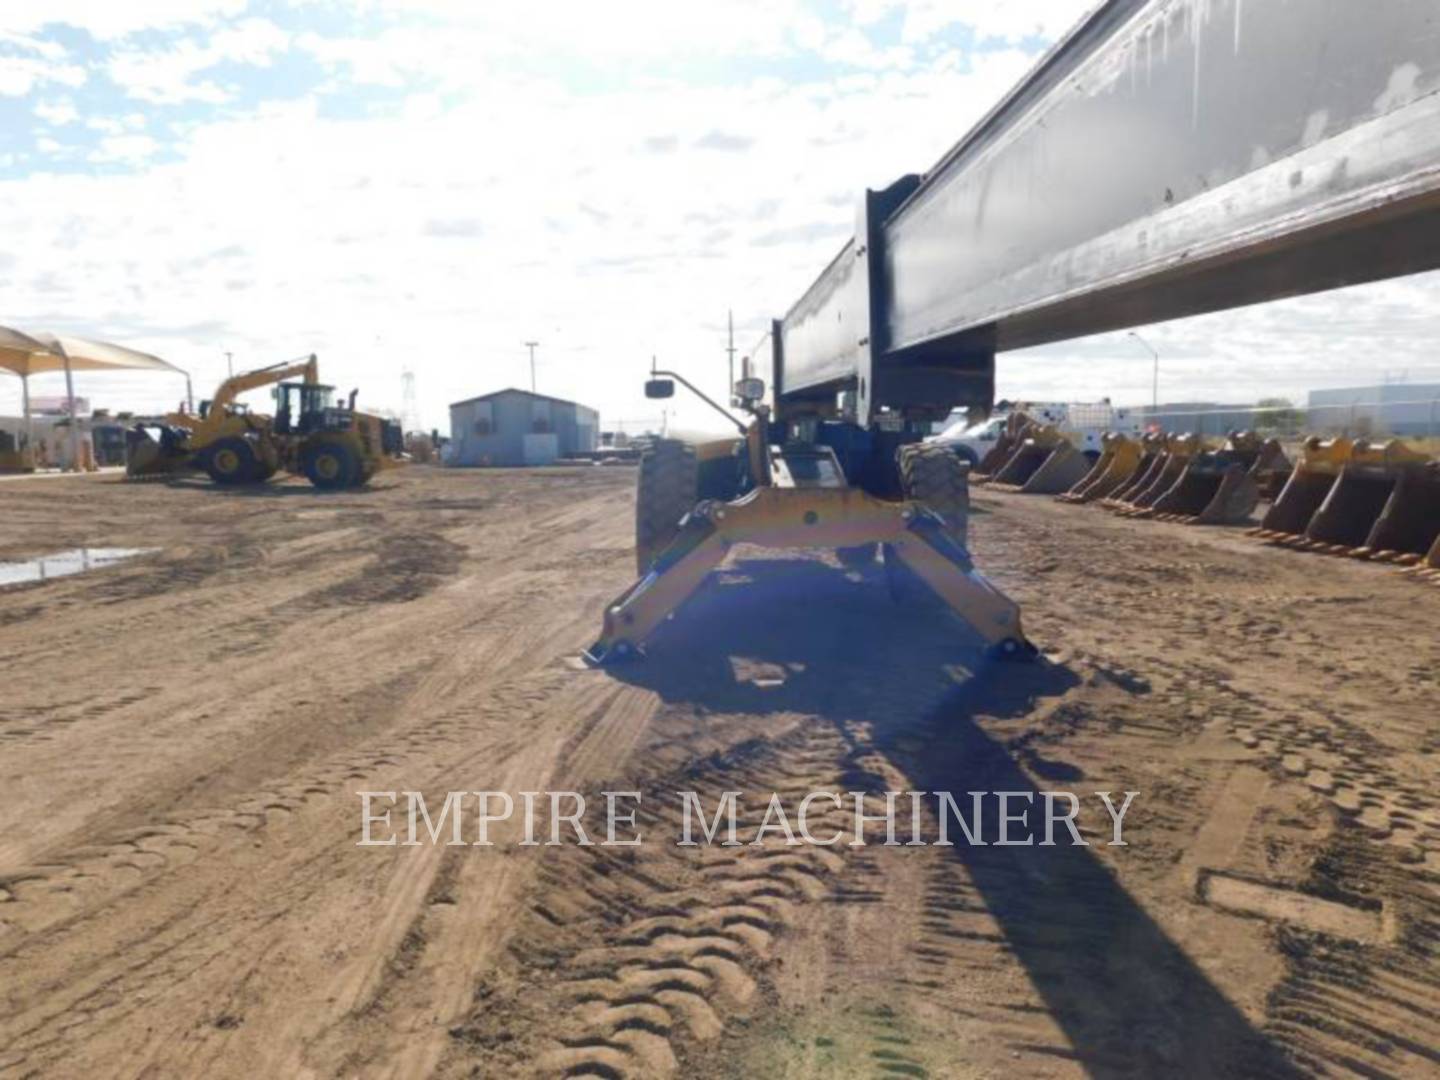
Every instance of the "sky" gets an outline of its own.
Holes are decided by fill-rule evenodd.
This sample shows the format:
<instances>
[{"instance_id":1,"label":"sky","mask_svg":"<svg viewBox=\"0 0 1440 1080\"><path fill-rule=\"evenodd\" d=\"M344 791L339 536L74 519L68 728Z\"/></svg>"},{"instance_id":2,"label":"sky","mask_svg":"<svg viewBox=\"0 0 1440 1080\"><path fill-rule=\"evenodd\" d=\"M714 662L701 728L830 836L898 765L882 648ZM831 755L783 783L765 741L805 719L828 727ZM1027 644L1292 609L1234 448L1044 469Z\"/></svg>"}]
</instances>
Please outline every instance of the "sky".
<instances>
[{"instance_id":1,"label":"sky","mask_svg":"<svg viewBox=\"0 0 1440 1080\"><path fill-rule=\"evenodd\" d=\"M91 335L154 352L193 374L197 396L207 396L232 361L236 371L318 352L324 381L359 389L362 407L402 412L409 371L420 425L446 427L448 402L531 381L526 341L537 341L537 389L599 407L603 426L647 427L660 413L639 391L652 356L723 396L728 309L742 355L801 293L850 234L859 192L932 165L1090 6L1088 0L640 0L498 3L416 0L7 0L0 19L0 325ZM1145 328L1142 336L1161 354L1161 399L1238 402L1392 379L1440 381L1440 275L1423 276ZM1147 402L1151 393L1151 354L1124 333L1001 355L997 393L1004 397ZM174 376L81 374L76 392L114 410L157 411L175 405L184 388ZM18 381L0 372L0 415L19 411ZM675 423L704 423L705 411L677 396ZM35 377L32 394L62 393L61 377Z\"/></svg>"}]
</instances>

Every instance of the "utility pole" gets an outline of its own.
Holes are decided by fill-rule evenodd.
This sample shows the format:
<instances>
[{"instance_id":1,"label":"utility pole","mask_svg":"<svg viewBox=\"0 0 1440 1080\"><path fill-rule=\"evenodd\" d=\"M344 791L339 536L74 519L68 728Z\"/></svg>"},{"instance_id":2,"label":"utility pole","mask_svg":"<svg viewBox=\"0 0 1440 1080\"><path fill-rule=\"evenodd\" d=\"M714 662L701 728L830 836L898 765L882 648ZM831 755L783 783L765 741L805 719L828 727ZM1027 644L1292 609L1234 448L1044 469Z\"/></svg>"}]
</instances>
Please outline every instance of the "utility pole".
<instances>
[{"instance_id":1,"label":"utility pole","mask_svg":"<svg viewBox=\"0 0 1440 1080\"><path fill-rule=\"evenodd\" d=\"M413 369L407 368L402 371L402 427L404 432L412 432L421 430L419 421L416 391L416 378Z\"/></svg>"},{"instance_id":2,"label":"utility pole","mask_svg":"<svg viewBox=\"0 0 1440 1080\"><path fill-rule=\"evenodd\" d=\"M234 373L233 368L233 353L226 350L225 355L227 363L227 377L233 377Z\"/></svg>"},{"instance_id":3,"label":"utility pole","mask_svg":"<svg viewBox=\"0 0 1440 1080\"><path fill-rule=\"evenodd\" d=\"M1159 354L1147 341L1134 331L1129 331L1128 336L1132 337L1151 353L1153 360L1152 401L1152 412L1158 412L1158 380Z\"/></svg>"},{"instance_id":4,"label":"utility pole","mask_svg":"<svg viewBox=\"0 0 1440 1080\"><path fill-rule=\"evenodd\" d=\"M531 382L532 393L536 392L535 350L540 343L537 341L528 341L524 343L529 351Z\"/></svg>"},{"instance_id":5,"label":"utility pole","mask_svg":"<svg viewBox=\"0 0 1440 1080\"><path fill-rule=\"evenodd\" d=\"M727 352L729 364L729 380L727 386L727 396L734 406L735 382L735 376L734 363L736 350L734 344L733 310L727 312L728 336Z\"/></svg>"}]
</instances>

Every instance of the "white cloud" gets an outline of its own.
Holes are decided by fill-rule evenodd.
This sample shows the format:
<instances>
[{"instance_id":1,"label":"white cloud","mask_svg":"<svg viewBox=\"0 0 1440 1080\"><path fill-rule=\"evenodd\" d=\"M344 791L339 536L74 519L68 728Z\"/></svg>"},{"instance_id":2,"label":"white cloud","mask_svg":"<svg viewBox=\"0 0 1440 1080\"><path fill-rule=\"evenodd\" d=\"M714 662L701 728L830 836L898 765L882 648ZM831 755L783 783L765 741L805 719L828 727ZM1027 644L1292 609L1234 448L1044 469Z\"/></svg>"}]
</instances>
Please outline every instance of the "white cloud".
<instances>
[{"instance_id":1,"label":"white cloud","mask_svg":"<svg viewBox=\"0 0 1440 1080\"><path fill-rule=\"evenodd\" d=\"M897 11L902 16L902 40L912 44L929 41L950 28L963 26L972 29L977 40L1013 43L1033 37L1056 39L1070 29L1085 12L1096 6L1096 0L850 0L849 7L856 21L862 25L872 25Z\"/></svg>"},{"instance_id":2,"label":"white cloud","mask_svg":"<svg viewBox=\"0 0 1440 1080\"><path fill-rule=\"evenodd\" d=\"M98 39L113 39L143 30L167 29L190 24L211 24L217 17L238 15L247 5L247 0L10 0L0 12L0 35L29 35L51 25L61 24L85 30Z\"/></svg>"},{"instance_id":3,"label":"white cloud","mask_svg":"<svg viewBox=\"0 0 1440 1080\"><path fill-rule=\"evenodd\" d=\"M270 21L258 18L248 18L213 32L203 44L197 37L183 38L168 48L121 48L112 53L107 65L109 77L133 99L154 104L177 104L190 101L218 104L231 100L231 93L209 79L195 81L195 76L226 62L265 66L289 46L289 35Z\"/></svg>"},{"instance_id":4,"label":"white cloud","mask_svg":"<svg viewBox=\"0 0 1440 1080\"><path fill-rule=\"evenodd\" d=\"M144 135L107 135L101 139L98 145L88 156L88 160L95 163L118 163L137 165L152 157L160 148L159 144L154 138Z\"/></svg>"},{"instance_id":5,"label":"white cloud","mask_svg":"<svg viewBox=\"0 0 1440 1080\"><path fill-rule=\"evenodd\" d=\"M58 100L57 101L37 102L33 110L36 116L42 120L54 126L63 126L73 123L79 118L79 114L71 100Z\"/></svg>"},{"instance_id":6,"label":"white cloud","mask_svg":"<svg viewBox=\"0 0 1440 1080\"><path fill-rule=\"evenodd\" d=\"M70 87L79 87L86 82L86 73L84 68L71 64L60 64L43 57L2 56L0 60L0 96L25 97L38 87L52 83Z\"/></svg>"}]
</instances>

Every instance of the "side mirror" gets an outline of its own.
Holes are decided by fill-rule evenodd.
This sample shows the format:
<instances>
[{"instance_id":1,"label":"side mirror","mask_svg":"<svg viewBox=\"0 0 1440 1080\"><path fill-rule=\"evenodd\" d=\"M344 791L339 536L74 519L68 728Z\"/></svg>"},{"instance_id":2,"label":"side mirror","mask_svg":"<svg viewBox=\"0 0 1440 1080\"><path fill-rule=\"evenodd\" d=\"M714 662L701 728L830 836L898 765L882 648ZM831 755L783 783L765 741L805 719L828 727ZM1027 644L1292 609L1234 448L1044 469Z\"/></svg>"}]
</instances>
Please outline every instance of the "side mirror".
<instances>
[{"instance_id":1,"label":"side mirror","mask_svg":"<svg viewBox=\"0 0 1440 1080\"><path fill-rule=\"evenodd\" d=\"M748 403L760 401L764 397L766 387L763 379L750 377L739 380L735 385L735 396L739 401Z\"/></svg>"},{"instance_id":2,"label":"side mirror","mask_svg":"<svg viewBox=\"0 0 1440 1080\"><path fill-rule=\"evenodd\" d=\"M651 379L646 381L645 388L645 396L650 399L667 399L674 396L675 388L674 381L667 379Z\"/></svg>"}]
</instances>

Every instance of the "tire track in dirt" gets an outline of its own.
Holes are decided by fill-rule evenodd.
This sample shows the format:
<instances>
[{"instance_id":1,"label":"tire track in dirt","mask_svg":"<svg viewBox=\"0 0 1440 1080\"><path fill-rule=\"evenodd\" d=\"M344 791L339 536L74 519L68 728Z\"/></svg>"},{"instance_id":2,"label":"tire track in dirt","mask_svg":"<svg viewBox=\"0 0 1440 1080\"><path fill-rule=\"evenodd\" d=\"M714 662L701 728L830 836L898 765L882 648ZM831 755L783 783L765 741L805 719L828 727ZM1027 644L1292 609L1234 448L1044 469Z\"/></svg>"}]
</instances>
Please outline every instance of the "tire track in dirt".
<instances>
[{"instance_id":1,"label":"tire track in dirt","mask_svg":"<svg viewBox=\"0 0 1440 1080\"><path fill-rule=\"evenodd\" d=\"M778 790L798 797L817 787L841 790L857 776L846 740L822 723L773 740L756 740L685 772L645 785L638 822L642 833L662 838L641 848L569 847L544 850L528 912L509 945L510 961L479 990L485 1006L456 1026L444 1072L463 1072L476 1053L499 1071L580 1076L673 1075L679 1068L678 1048L690 1042L717 1039L729 1013L748 1008L773 941L799 909L818 900L845 864L848 848L789 847L767 835L761 847L749 846L764 818L764 806L737 807L737 846L676 847L683 820L674 789L697 790L708 807L725 791ZM849 818L831 806L818 806L811 820L818 835L844 835Z\"/></svg>"}]
</instances>

